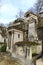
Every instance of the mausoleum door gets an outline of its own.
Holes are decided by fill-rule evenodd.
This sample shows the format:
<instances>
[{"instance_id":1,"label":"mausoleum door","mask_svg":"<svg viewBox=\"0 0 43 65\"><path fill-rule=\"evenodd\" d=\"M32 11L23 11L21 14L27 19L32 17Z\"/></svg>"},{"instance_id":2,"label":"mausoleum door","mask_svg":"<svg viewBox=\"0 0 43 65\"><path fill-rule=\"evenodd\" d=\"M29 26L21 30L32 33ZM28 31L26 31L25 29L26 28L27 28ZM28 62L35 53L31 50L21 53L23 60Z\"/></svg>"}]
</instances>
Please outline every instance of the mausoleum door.
<instances>
[{"instance_id":1,"label":"mausoleum door","mask_svg":"<svg viewBox=\"0 0 43 65\"><path fill-rule=\"evenodd\" d=\"M27 57L29 60L30 50L30 49L27 49Z\"/></svg>"},{"instance_id":2,"label":"mausoleum door","mask_svg":"<svg viewBox=\"0 0 43 65\"><path fill-rule=\"evenodd\" d=\"M30 54L30 49L28 48L26 48L26 56L24 57L29 58Z\"/></svg>"}]
</instances>

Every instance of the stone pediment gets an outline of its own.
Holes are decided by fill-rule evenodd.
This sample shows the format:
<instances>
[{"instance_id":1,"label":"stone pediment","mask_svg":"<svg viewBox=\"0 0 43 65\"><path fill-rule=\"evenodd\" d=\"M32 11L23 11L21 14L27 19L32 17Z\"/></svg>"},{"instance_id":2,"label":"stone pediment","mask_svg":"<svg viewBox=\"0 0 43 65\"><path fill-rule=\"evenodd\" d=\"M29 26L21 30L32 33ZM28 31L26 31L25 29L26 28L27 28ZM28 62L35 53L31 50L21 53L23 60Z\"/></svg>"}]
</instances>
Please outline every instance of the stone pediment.
<instances>
[{"instance_id":1,"label":"stone pediment","mask_svg":"<svg viewBox=\"0 0 43 65\"><path fill-rule=\"evenodd\" d=\"M36 24L36 20L35 19L31 17L29 20L29 23L31 23L35 22Z\"/></svg>"}]
</instances>

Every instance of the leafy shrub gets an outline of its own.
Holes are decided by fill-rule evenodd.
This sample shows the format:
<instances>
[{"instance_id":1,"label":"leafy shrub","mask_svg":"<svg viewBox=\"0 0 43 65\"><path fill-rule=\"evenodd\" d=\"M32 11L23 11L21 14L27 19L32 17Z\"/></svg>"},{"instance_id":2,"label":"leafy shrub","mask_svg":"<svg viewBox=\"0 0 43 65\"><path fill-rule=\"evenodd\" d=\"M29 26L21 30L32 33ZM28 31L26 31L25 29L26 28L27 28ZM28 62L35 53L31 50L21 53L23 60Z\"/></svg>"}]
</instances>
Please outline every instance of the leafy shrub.
<instances>
[{"instance_id":1,"label":"leafy shrub","mask_svg":"<svg viewBox=\"0 0 43 65\"><path fill-rule=\"evenodd\" d=\"M6 47L7 47L6 43L4 44L3 45L0 49L0 52L6 52Z\"/></svg>"}]
</instances>

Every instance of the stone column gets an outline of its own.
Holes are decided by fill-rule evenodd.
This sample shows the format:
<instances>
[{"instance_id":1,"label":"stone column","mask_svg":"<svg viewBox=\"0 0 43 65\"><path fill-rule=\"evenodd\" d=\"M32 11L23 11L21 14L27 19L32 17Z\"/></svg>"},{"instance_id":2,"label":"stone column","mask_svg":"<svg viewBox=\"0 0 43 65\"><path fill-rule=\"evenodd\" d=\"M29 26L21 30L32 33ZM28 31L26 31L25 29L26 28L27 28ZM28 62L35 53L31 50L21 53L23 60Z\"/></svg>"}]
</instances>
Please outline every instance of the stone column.
<instances>
[{"instance_id":1,"label":"stone column","mask_svg":"<svg viewBox=\"0 0 43 65\"><path fill-rule=\"evenodd\" d=\"M11 42L11 54L13 52L13 48L14 40L14 31L12 31L12 35Z\"/></svg>"},{"instance_id":2,"label":"stone column","mask_svg":"<svg viewBox=\"0 0 43 65\"><path fill-rule=\"evenodd\" d=\"M25 49L27 49L26 56L27 54L27 60L29 58L28 55L28 48Z\"/></svg>"},{"instance_id":3,"label":"stone column","mask_svg":"<svg viewBox=\"0 0 43 65\"><path fill-rule=\"evenodd\" d=\"M9 34L7 32L8 37L7 38L7 47L6 51L9 51L9 45L8 47L9 41Z\"/></svg>"},{"instance_id":4,"label":"stone column","mask_svg":"<svg viewBox=\"0 0 43 65\"><path fill-rule=\"evenodd\" d=\"M32 48L30 46L30 57L29 55L31 61L32 59Z\"/></svg>"},{"instance_id":5,"label":"stone column","mask_svg":"<svg viewBox=\"0 0 43 65\"><path fill-rule=\"evenodd\" d=\"M12 41L13 33L11 36L11 47L10 52L12 52Z\"/></svg>"}]
</instances>

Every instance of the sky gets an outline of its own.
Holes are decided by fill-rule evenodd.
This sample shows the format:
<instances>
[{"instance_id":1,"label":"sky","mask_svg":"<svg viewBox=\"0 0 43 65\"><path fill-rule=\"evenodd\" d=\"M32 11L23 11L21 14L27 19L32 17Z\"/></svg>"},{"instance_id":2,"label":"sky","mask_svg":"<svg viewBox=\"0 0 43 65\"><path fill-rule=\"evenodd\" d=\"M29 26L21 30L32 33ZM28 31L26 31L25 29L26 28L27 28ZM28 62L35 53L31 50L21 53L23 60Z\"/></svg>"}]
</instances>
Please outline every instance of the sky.
<instances>
[{"instance_id":1,"label":"sky","mask_svg":"<svg viewBox=\"0 0 43 65\"><path fill-rule=\"evenodd\" d=\"M0 23L9 24L7 23L13 22L16 18L16 16L21 9L22 11L25 12L30 8L33 7L36 1L37 0L0 0Z\"/></svg>"}]
</instances>

